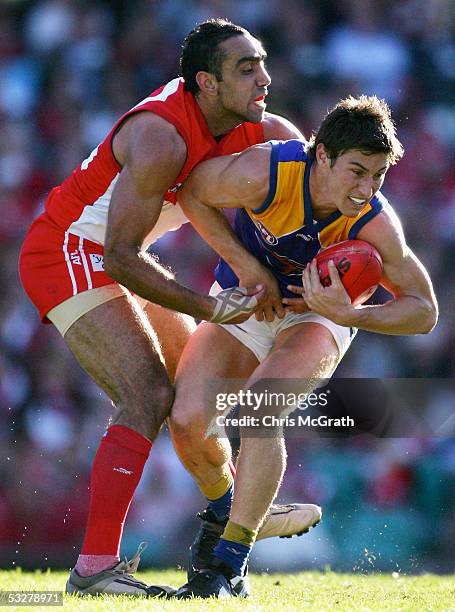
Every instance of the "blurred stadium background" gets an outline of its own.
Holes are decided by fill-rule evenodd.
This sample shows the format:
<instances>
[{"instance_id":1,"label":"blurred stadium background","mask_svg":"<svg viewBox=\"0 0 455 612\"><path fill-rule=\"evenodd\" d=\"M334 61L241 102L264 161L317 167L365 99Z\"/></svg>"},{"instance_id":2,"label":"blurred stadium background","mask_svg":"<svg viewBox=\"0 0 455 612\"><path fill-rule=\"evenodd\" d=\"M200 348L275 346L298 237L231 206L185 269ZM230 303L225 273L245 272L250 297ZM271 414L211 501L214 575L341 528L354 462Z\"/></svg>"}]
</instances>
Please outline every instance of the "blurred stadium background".
<instances>
[{"instance_id":1,"label":"blurred stadium background","mask_svg":"<svg viewBox=\"0 0 455 612\"><path fill-rule=\"evenodd\" d=\"M289 117L309 136L328 107L347 94L374 93L389 100L407 153L397 167L390 170L384 191L402 217L409 242L432 274L442 310L439 325L430 336L399 338L360 333L337 374L349 377L453 377L455 370L455 176L453 169L455 142L455 4L450 0L267 0L132 0L128 2L92 0L1 1L0 6L0 439L0 567L70 566L77 556L87 509L90 465L109 413L110 404L78 366L53 328L42 325L18 283L17 256L25 230L42 208L44 195L67 175L105 135L118 116L177 73L181 40L197 21L222 15L249 28L266 43L272 80L269 109ZM325 521L303 539L259 542L253 557L254 569L291 570L329 565L341 570L452 571L455 530L455 439L423 438L289 441L289 465L279 500L305 500L319 503L325 508ZM142 538L151 542L145 560L155 566L185 564L187 547L197 524L194 515L203 502L190 478L179 465L165 431L156 444L131 509L122 552L130 554ZM173 266L180 280L205 292L210 286L215 257L188 226L162 240L157 248L164 262ZM455 410L455 395L437 396L427 410Z\"/></svg>"}]
</instances>

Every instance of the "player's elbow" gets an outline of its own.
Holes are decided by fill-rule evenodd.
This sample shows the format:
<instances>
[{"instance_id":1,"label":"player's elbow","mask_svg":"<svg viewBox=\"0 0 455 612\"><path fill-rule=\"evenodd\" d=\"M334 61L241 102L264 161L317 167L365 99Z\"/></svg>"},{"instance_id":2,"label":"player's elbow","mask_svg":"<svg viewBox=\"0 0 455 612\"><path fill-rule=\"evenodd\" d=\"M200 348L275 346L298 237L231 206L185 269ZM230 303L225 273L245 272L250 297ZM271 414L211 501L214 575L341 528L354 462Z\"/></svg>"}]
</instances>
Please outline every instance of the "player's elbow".
<instances>
[{"instance_id":1,"label":"player's elbow","mask_svg":"<svg viewBox=\"0 0 455 612\"><path fill-rule=\"evenodd\" d=\"M428 334L433 330L437 323L439 314L438 307L436 300L429 301L425 301L423 305L423 309L421 321L421 331L418 333L424 334Z\"/></svg>"},{"instance_id":2,"label":"player's elbow","mask_svg":"<svg viewBox=\"0 0 455 612\"><path fill-rule=\"evenodd\" d=\"M192 197L192 192L191 194L190 188L185 185L178 195L178 203L184 212L186 213L187 211L190 207L192 201L194 201L194 197Z\"/></svg>"},{"instance_id":3,"label":"player's elbow","mask_svg":"<svg viewBox=\"0 0 455 612\"><path fill-rule=\"evenodd\" d=\"M199 205L200 206L203 202L203 197L202 190L192 174L185 184L178 197L178 202L182 209L187 215L187 216L191 214L192 210Z\"/></svg>"},{"instance_id":4,"label":"player's elbow","mask_svg":"<svg viewBox=\"0 0 455 612\"><path fill-rule=\"evenodd\" d=\"M104 259L104 265L105 271L113 280L120 281L121 269L121 265L115 253L114 252L105 250Z\"/></svg>"},{"instance_id":5,"label":"player's elbow","mask_svg":"<svg viewBox=\"0 0 455 612\"><path fill-rule=\"evenodd\" d=\"M128 262L129 258L128 253L125 253L124 250L113 244L106 244L104 251L104 264L105 272L114 280L122 284L123 284L125 273L128 267Z\"/></svg>"}]
</instances>

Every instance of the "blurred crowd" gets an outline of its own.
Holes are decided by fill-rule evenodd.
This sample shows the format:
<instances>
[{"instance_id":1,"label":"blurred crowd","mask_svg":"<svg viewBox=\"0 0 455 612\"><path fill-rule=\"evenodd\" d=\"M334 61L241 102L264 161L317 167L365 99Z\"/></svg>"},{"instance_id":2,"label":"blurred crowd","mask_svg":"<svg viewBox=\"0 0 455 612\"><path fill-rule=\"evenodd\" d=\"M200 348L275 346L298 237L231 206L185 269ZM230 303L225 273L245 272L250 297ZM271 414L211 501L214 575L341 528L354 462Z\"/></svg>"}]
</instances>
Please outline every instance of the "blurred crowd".
<instances>
[{"instance_id":1,"label":"blurred crowd","mask_svg":"<svg viewBox=\"0 0 455 612\"><path fill-rule=\"evenodd\" d=\"M111 410L108 400L81 370L53 327L41 325L18 280L17 259L24 233L43 207L44 197L101 141L121 114L177 73L181 41L196 22L221 15L243 25L263 40L269 54L268 66L272 77L268 108L293 120L308 137L328 108L345 95L378 94L390 103L406 153L403 161L389 171L383 191L402 218L408 241L430 272L440 303L440 322L431 335L401 338L360 332L337 374L344 377L452 378L455 372L455 179L453 164L455 145L455 4L450 0L267 0L132 0L128 2L93 0L6 0L0 4L0 428L0 567L71 566L81 541L88 501L89 468ZM289 466L279 499L320 503L325 509L325 521L302 540L261 542L252 560L256 568L277 570L330 566L347 570L453 571L453 553L448 549L455 536L455 440L441 438L378 439L361 437L350 440L289 440ZM165 430L156 443L132 507L125 534L124 552L131 554L139 539L150 540L146 561L155 565L185 564L186 550L196 525L194 515L204 501L176 458ZM164 237L156 247L164 264L172 266L181 281L204 292L210 287L215 257L189 226ZM455 396L449 393L437 401L451 414L455 409Z\"/></svg>"}]
</instances>

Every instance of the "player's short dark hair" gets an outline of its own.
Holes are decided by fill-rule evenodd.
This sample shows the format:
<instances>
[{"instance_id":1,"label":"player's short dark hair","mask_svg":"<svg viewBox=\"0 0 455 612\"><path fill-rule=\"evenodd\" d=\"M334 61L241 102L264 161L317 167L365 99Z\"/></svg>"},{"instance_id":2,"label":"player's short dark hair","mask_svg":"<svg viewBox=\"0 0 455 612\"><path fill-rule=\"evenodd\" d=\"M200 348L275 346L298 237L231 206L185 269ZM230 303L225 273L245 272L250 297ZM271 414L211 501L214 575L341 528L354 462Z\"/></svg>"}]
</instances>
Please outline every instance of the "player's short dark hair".
<instances>
[{"instance_id":1,"label":"player's short dark hair","mask_svg":"<svg viewBox=\"0 0 455 612\"><path fill-rule=\"evenodd\" d=\"M199 88L195 78L199 71L205 71L214 74L218 80L222 81L222 66L226 53L218 46L224 41L232 37L242 35L249 35L248 31L242 27L222 18L216 18L199 23L186 37L183 43L180 61L180 72L185 81L184 88L194 94L198 94Z\"/></svg>"},{"instance_id":2,"label":"player's short dark hair","mask_svg":"<svg viewBox=\"0 0 455 612\"><path fill-rule=\"evenodd\" d=\"M403 147L396 135L396 128L391 116L391 111L385 100L372 96L363 95L357 98L351 96L338 102L327 114L316 133L311 136L307 151L310 159L314 160L316 155L316 148L319 143L323 143L333 165L340 155L349 150L356 149L368 154L384 153L388 155L389 162L393 165L403 156Z\"/></svg>"}]
</instances>

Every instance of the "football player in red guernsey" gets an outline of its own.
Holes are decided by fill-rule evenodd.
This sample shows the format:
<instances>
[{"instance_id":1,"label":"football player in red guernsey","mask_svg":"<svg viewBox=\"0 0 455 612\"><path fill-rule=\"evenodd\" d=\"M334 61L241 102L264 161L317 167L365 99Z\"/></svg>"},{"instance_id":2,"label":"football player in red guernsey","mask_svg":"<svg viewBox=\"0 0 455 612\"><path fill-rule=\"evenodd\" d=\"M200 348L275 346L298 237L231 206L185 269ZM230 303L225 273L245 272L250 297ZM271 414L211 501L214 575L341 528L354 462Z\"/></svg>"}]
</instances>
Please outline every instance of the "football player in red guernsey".
<instances>
[{"instance_id":1,"label":"football player in red guernsey","mask_svg":"<svg viewBox=\"0 0 455 612\"><path fill-rule=\"evenodd\" d=\"M67 583L68 592L166 595L166 590L147 586L130 575L137 567L139 554L129 562L120 562L119 553L124 520L155 437L170 411L173 398L172 383L180 354L195 326L191 317L219 322L244 320L255 310L258 298L266 309L274 306L282 317L279 290L272 276L264 269L262 285L246 294L233 288L217 298L198 294L179 284L145 250L163 233L178 228L186 219L177 203L178 191L192 169L203 159L239 152L253 144L272 139L302 138L301 134L289 121L265 111L270 78L264 63L266 54L260 42L244 29L221 19L201 23L186 37L181 58L181 75L155 91L120 118L104 141L46 198L45 211L33 224L26 237L20 257L20 273L23 286L44 321L57 327L82 367L109 396L117 410L100 444L93 464L89 516L81 553ZM263 537L300 533L317 521L311 506L298 505L271 514L262 531ZM226 482L232 490L232 471L222 474L221 483L211 482L201 491L214 502L225 493ZM227 221L215 209L210 214L213 227L222 232ZM211 523L204 521L203 541ZM200 554L211 552L201 543Z\"/></svg>"},{"instance_id":2,"label":"football player in red guernsey","mask_svg":"<svg viewBox=\"0 0 455 612\"><path fill-rule=\"evenodd\" d=\"M437 304L428 273L407 245L398 218L380 190L389 166L396 163L403 153L386 103L371 96L341 100L324 120L309 144L301 140L258 144L237 155L208 160L196 168L182 190L181 204L194 226L223 258L215 271L214 293L225 287L256 282L254 268L257 259L275 275L288 307L283 319L266 316L266 322L253 317L238 325L201 324L186 345L176 374L176 396L171 416L174 434L181 431L175 445L183 462L192 468L198 483L210 477L214 482L222 474L229 456L229 441L224 437L211 437L211 447L197 443L207 435L207 423L212 419L218 427L224 423L214 416L218 409L227 409L225 396L207 395L216 380L247 379L241 390L251 401L239 400L241 442L232 506L227 523L213 555L177 593L176 597L236 595L232 586L234 577L243 575L251 548L280 484L286 466L286 453L280 425L296 406L281 399L287 387L278 385L277 378L295 380L287 392L310 394L317 380L329 378L351 343L356 328L384 334L418 334L430 332L437 320ZM321 247L357 237L369 242L379 251L384 265L382 283L394 296L383 304L354 308L332 261L329 265L331 286L321 286L314 258ZM228 207L237 208L234 232L217 234L206 222L207 208Z\"/></svg>"}]
</instances>

